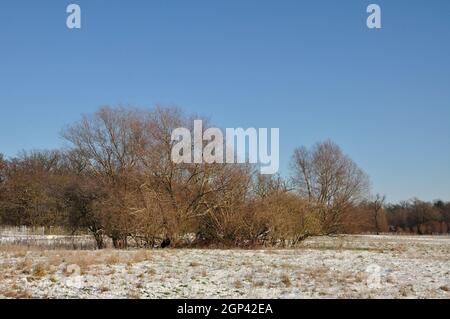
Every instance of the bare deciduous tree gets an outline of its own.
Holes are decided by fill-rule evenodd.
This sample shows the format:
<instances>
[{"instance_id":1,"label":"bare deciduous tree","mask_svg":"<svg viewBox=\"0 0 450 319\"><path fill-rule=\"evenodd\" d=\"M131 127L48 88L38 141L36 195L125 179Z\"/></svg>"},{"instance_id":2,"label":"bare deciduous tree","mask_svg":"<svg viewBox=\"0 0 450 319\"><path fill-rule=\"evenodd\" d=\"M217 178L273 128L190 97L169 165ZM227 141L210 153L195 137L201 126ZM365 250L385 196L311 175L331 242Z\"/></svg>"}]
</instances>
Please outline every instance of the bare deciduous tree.
<instances>
[{"instance_id":1,"label":"bare deciduous tree","mask_svg":"<svg viewBox=\"0 0 450 319\"><path fill-rule=\"evenodd\" d=\"M145 113L141 110L133 109L104 107L92 115L84 115L82 120L66 128L62 134L65 139L71 143L71 149L69 153L72 157L71 163L77 169L85 170L88 175L95 177L98 185L104 189L103 196L95 200L96 210L95 220L101 221L101 225L95 227L98 233L98 228L103 229L107 235L111 237L115 247L126 247L132 219L125 207L125 199L132 190L134 180L130 179L137 164L137 149L141 146L144 126Z\"/></svg>"},{"instance_id":2,"label":"bare deciduous tree","mask_svg":"<svg viewBox=\"0 0 450 319\"><path fill-rule=\"evenodd\" d=\"M372 215L375 231L377 235L382 231L386 229L386 218L384 213L384 209L386 198L386 196L378 194L377 194L372 201L369 202L369 207L371 215Z\"/></svg>"},{"instance_id":3,"label":"bare deciduous tree","mask_svg":"<svg viewBox=\"0 0 450 319\"><path fill-rule=\"evenodd\" d=\"M310 149L303 147L296 149L292 158L293 182L300 194L309 200L309 202L314 204L320 219L323 233L328 234L339 232L341 228L343 215L350 206L356 204L364 199L368 192L369 184L367 175L346 155L341 150L338 145L330 141L317 144Z\"/></svg>"}]
</instances>

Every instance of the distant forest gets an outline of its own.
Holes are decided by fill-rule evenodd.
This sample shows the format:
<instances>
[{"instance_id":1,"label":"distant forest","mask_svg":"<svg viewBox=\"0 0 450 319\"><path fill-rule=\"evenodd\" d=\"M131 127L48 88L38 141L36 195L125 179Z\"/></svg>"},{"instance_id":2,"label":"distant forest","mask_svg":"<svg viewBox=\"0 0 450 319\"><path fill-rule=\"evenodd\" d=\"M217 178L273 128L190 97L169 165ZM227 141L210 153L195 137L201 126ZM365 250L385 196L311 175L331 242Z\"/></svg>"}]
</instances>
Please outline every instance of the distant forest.
<instances>
[{"instance_id":1,"label":"distant forest","mask_svg":"<svg viewBox=\"0 0 450 319\"><path fill-rule=\"evenodd\" d=\"M130 108L103 107L93 114L83 116L79 121L63 129L62 135L67 145L60 150L24 151L14 158L6 158L0 154L0 224L9 226L50 227L62 227L71 233L88 232L93 235L99 249L105 248L105 238L111 239L115 248L125 248L132 244L139 247L228 246L246 247L295 245L309 236L328 235L347 233L373 233L448 234L450 230L450 202L436 201L432 203L414 199L397 204L388 204L383 196L370 194L368 176L332 141L320 142L310 148L300 146L293 153L291 163L291 177L259 175L257 167L247 164L176 164L171 161L172 140L171 133L176 127L190 127L192 117L175 108L158 107L146 110ZM186 241L189 234L194 239Z\"/></svg>"}]
</instances>

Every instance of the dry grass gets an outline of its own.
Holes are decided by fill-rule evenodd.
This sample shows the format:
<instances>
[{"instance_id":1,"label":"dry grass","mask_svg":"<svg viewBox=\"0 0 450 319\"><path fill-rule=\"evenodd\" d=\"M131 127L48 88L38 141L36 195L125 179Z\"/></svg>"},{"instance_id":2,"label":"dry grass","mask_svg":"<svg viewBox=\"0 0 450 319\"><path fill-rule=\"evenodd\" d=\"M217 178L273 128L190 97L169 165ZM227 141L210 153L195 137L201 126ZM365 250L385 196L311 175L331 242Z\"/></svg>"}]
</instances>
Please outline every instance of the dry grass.
<instances>
[{"instance_id":1,"label":"dry grass","mask_svg":"<svg viewBox=\"0 0 450 319\"><path fill-rule=\"evenodd\" d=\"M313 268L311 268L307 269L305 273L310 277L315 279L322 278L326 277L329 271L329 269L325 267L321 266Z\"/></svg>"},{"instance_id":2,"label":"dry grass","mask_svg":"<svg viewBox=\"0 0 450 319\"><path fill-rule=\"evenodd\" d=\"M130 299L141 299L141 293L138 291L133 290L128 292L127 297Z\"/></svg>"},{"instance_id":3,"label":"dry grass","mask_svg":"<svg viewBox=\"0 0 450 319\"><path fill-rule=\"evenodd\" d=\"M156 270L152 268L150 268L146 270L146 274L150 275L151 276L157 275L156 274Z\"/></svg>"},{"instance_id":4,"label":"dry grass","mask_svg":"<svg viewBox=\"0 0 450 319\"><path fill-rule=\"evenodd\" d=\"M17 268L15 269L22 271L22 273L26 274L30 274L32 270L33 264L32 259L27 257L21 262L17 264Z\"/></svg>"},{"instance_id":5,"label":"dry grass","mask_svg":"<svg viewBox=\"0 0 450 319\"><path fill-rule=\"evenodd\" d=\"M44 248L36 246L13 245L7 244L3 244L1 245L0 246L0 252L22 255L22 256L27 254L27 252L40 252L45 250Z\"/></svg>"},{"instance_id":6,"label":"dry grass","mask_svg":"<svg viewBox=\"0 0 450 319\"><path fill-rule=\"evenodd\" d=\"M189 265L191 267L197 267L201 265L200 263L196 262L190 262Z\"/></svg>"},{"instance_id":7,"label":"dry grass","mask_svg":"<svg viewBox=\"0 0 450 319\"><path fill-rule=\"evenodd\" d=\"M110 291L110 288L106 286L102 286L100 289L100 292L103 293Z\"/></svg>"},{"instance_id":8,"label":"dry grass","mask_svg":"<svg viewBox=\"0 0 450 319\"><path fill-rule=\"evenodd\" d=\"M243 285L241 281L240 280L236 280L233 282L233 286L237 289L239 289L243 288Z\"/></svg>"},{"instance_id":9,"label":"dry grass","mask_svg":"<svg viewBox=\"0 0 450 319\"><path fill-rule=\"evenodd\" d=\"M413 294L414 294L414 288L410 283L409 285L403 286L399 289L399 292L402 297L407 297Z\"/></svg>"},{"instance_id":10,"label":"dry grass","mask_svg":"<svg viewBox=\"0 0 450 319\"><path fill-rule=\"evenodd\" d=\"M281 283L282 283L287 287L291 287L292 285L292 283L289 276L286 274L282 274L281 277Z\"/></svg>"},{"instance_id":11,"label":"dry grass","mask_svg":"<svg viewBox=\"0 0 450 319\"><path fill-rule=\"evenodd\" d=\"M37 278L42 278L47 275L47 274L49 271L49 267L47 264L39 263L34 268L33 272L33 276Z\"/></svg>"},{"instance_id":12,"label":"dry grass","mask_svg":"<svg viewBox=\"0 0 450 319\"><path fill-rule=\"evenodd\" d=\"M134 252L131 258L131 262L134 263L138 263L151 260L152 256L151 252L148 250L139 250L135 252Z\"/></svg>"},{"instance_id":13,"label":"dry grass","mask_svg":"<svg viewBox=\"0 0 450 319\"><path fill-rule=\"evenodd\" d=\"M0 291L0 295L2 295L7 298L18 299L29 299L32 297L31 293L27 290L20 287L14 284L10 289L4 291Z\"/></svg>"},{"instance_id":14,"label":"dry grass","mask_svg":"<svg viewBox=\"0 0 450 319\"><path fill-rule=\"evenodd\" d=\"M1 251L6 251L18 259L23 259L19 262L14 264L0 264L0 269L4 268L5 270L14 268L24 274L28 274L38 278L54 273L62 266L68 267L72 265L79 267L81 274L88 272L93 266L102 265L128 264L131 268L132 264L150 260L152 255L147 251L139 251L125 252L109 250L95 251L77 251L55 250L48 250L36 249L28 250L20 246L0 246ZM67 276L72 274L73 271L66 272ZM12 247L17 250L13 253Z\"/></svg>"}]
</instances>

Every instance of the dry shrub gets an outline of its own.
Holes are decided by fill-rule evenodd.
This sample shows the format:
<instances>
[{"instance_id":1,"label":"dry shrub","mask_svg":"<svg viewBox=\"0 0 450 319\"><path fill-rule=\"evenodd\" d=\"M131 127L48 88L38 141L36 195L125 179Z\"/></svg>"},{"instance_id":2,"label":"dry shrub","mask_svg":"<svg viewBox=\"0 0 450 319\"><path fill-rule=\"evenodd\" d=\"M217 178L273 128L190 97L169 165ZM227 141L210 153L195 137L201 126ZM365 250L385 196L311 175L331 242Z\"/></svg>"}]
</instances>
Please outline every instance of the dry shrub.
<instances>
[{"instance_id":1,"label":"dry shrub","mask_svg":"<svg viewBox=\"0 0 450 319\"><path fill-rule=\"evenodd\" d=\"M275 246L295 245L308 236L318 232L314 214L309 212L307 203L295 195L285 191L278 191L260 198L256 197L251 200L241 201L233 199L202 216L198 224L201 241L196 243L216 248L239 247L252 248L266 245Z\"/></svg>"}]
</instances>

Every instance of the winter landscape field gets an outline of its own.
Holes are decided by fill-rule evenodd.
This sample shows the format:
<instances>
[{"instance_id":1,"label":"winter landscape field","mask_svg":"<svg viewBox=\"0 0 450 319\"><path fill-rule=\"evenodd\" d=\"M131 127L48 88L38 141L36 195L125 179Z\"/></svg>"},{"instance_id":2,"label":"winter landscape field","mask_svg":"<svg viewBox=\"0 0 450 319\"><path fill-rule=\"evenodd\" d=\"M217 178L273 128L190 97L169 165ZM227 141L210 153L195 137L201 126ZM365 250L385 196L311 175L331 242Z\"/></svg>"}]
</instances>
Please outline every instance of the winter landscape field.
<instances>
[{"instance_id":1,"label":"winter landscape field","mask_svg":"<svg viewBox=\"0 0 450 319\"><path fill-rule=\"evenodd\" d=\"M0 298L446 298L450 298L450 236L415 236L373 235L318 237L307 239L297 249L226 250L198 249L120 250L81 250L68 248L73 244L89 246L89 237L67 238L59 236L33 235L16 235L4 233L0 238ZM65 241L68 247L58 249Z\"/></svg>"}]
</instances>

